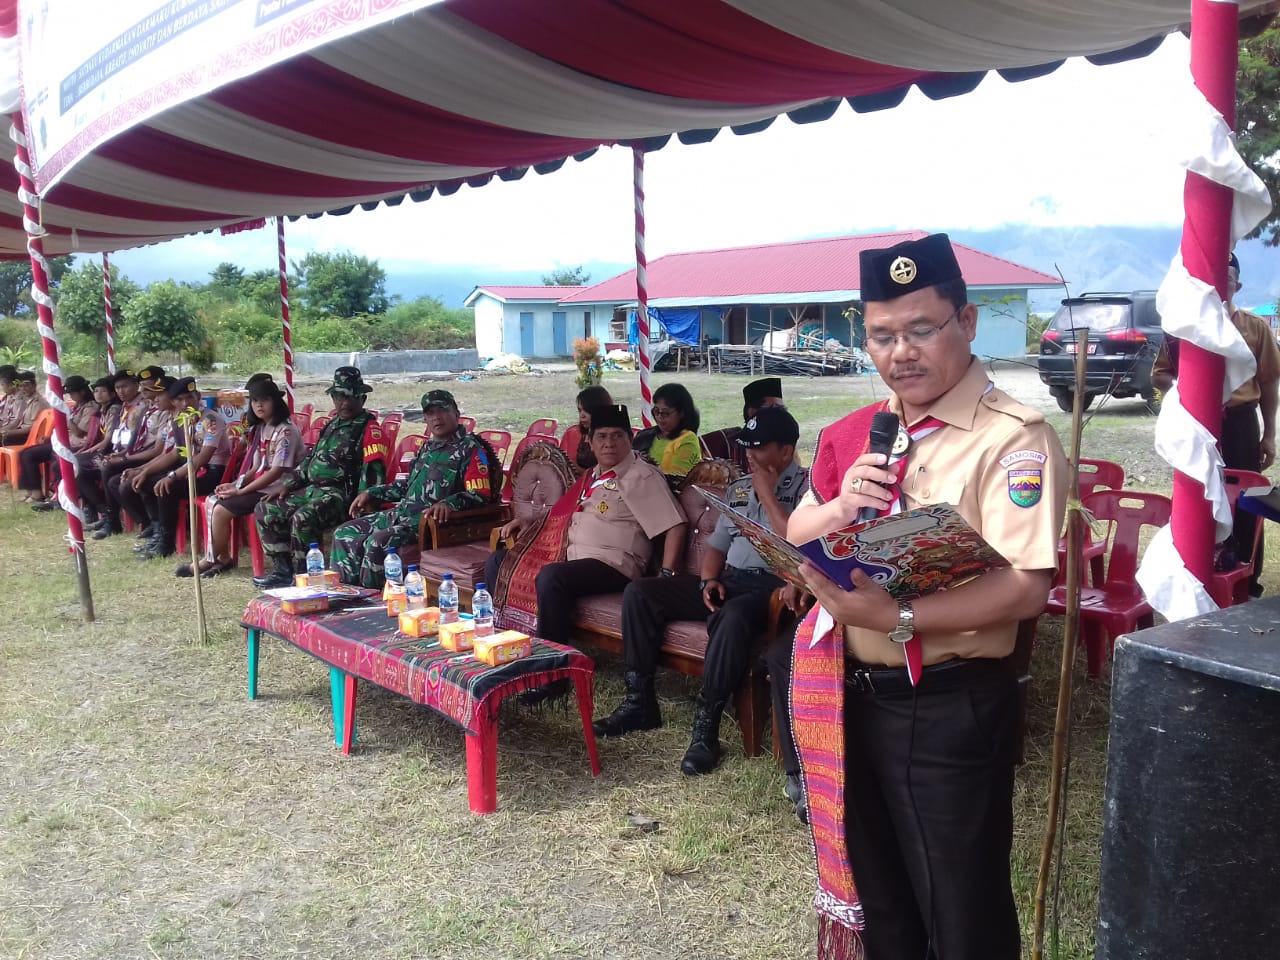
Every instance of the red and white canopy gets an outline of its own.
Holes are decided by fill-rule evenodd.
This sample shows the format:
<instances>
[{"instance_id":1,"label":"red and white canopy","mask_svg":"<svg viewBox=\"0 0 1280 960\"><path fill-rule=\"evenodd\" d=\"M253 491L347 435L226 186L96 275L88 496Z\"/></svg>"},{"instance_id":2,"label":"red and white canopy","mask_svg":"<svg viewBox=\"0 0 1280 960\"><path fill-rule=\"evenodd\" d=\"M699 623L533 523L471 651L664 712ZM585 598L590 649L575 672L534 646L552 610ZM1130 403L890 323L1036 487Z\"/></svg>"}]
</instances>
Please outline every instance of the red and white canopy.
<instances>
[{"instance_id":1,"label":"red and white canopy","mask_svg":"<svg viewBox=\"0 0 1280 960\"><path fill-rule=\"evenodd\" d=\"M1189 19L1188 0L830 0L249 0L140 0L87 4L0 0L0 105L26 118L47 252L98 251L132 246L277 214L300 215L455 192L461 186L549 171L604 144L639 141L654 150L674 133L687 143L710 139L726 126L741 134L762 129L783 112L800 122L824 119L839 109L872 110L895 106L913 85L935 98L969 92L993 69L1013 81L1051 72L1065 57L1083 55L1099 61L1143 55ZM26 255L13 171L0 184L0 255ZM1243 14L1267 8L1269 0L1242 0Z\"/></svg>"}]
</instances>

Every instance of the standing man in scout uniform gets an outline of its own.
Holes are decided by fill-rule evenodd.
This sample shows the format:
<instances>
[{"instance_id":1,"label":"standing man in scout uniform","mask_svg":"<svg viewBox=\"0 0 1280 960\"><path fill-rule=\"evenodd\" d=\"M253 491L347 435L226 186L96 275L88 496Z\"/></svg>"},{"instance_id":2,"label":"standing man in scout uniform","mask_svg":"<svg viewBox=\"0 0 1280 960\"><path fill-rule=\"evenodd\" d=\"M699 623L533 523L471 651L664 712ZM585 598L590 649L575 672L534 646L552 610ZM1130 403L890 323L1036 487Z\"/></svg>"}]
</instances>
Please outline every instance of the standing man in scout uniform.
<instances>
[{"instance_id":1,"label":"standing man in scout uniform","mask_svg":"<svg viewBox=\"0 0 1280 960\"><path fill-rule=\"evenodd\" d=\"M888 400L854 412L822 431L811 473L811 489L788 524L788 539L797 544L848 525L867 507L888 514L929 504L949 503L1010 563L943 591L900 602L858 570L848 591L809 567L805 576L818 603L797 630L791 688L793 734L802 760L818 866L820 939L842 955L854 955L860 940L868 960L932 955L950 960L1018 960L1020 932L1010 876L1013 774L1018 744L1018 682L1011 660L1019 621L1040 614L1051 586L1065 505L1068 469L1059 440L1042 416L995 388L970 350L978 319L947 235L938 234L859 255L868 351L892 393ZM871 416L887 408L901 419L895 460L867 450Z\"/></svg>"},{"instance_id":2,"label":"standing man in scout uniform","mask_svg":"<svg viewBox=\"0 0 1280 960\"><path fill-rule=\"evenodd\" d=\"M285 481L281 492L264 497L254 509L263 549L274 566L265 576L253 578L256 586L265 589L292 585L295 572L305 571L305 558L310 542L320 542L326 529L342 524L357 493L385 482L385 443L375 417L363 409L371 387L364 383L360 369L345 365L335 369L333 383L328 389L336 415L326 424L314 446Z\"/></svg>"},{"instance_id":3,"label":"standing man in scout uniform","mask_svg":"<svg viewBox=\"0 0 1280 960\"><path fill-rule=\"evenodd\" d=\"M443 523L453 511L476 508L493 501L500 490L501 468L491 447L460 425L456 401L450 392L438 388L423 395L421 401L429 438L419 449L406 479L369 487L353 500L349 512L354 519L338 528L334 533L331 566L344 582L377 589L384 585L383 562L387 548L417 543L421 515L425 513ZM395 505L369 516L362 516L379 504Z\"/></svg>"},{"instance_id":4,"label":"standing man in scout uniform","mask_svg":"<svg viewBox=\"0 0 1280 960\"><path fill-rule=\"evenodd\" d=\"M708 622L708 640L701 691L697 701L691 744L681 763L681 772L690 775L710 773L721 759L719 728L723 709L744 678L758 649L755 642L768 618L770 598L785 583L767 565L727 515L720 517L703 553L700 574L636 579L625 588L622 613L626 696L610 716L594 723L597 735L616 736L662 724L654 687L657 657L667 623L682 620L702 620ZM794 418L783 408L760 409L738 434L737 443L747 450L754 466L753 474L730 485L727 498L731 506L770 529L785 533L789 515L808 488L808 472L794 457L800 429ZM799 602L798 592L791 588L788 596L793 607Z\"/></svg>"},{"instance_id":5,"label":"standing man in scout uniform","mask_svg":"<svg viewBox=\"0 0 1280 960\"><path fill-rule=\"evenodd\" d=\"M759 410L774 406L785 407L782 396L782 379L777 377L766 377L748 383L743 389L744 404L743 411L743 423L751 420ZM752 465L745 448L735 442L743 429L739 427L730 427L705 435L702 440L711 457L729 459L745 473L751 473Z\"/></svg>"},{"instance_id":6,"label":"standing man in scout uniform","mask_svg":"<svg viewBox=\"0 0 1280 960\"><path fill-rule=\"evenodd\" d=\"M516 569L508 576L503 566L507 550L495 551L486 564L487 583L499 585L498 603L512 600L511 594L501 595L505 580L499 576L530 578L536 594L537 636L556 642L569 642L576 602L583 596L620 592L644 573L652 557L653 539L663 535L662 577L674 577L683 555L687 521L659 468L632 455L630 419L625 405L592 407L589 440L597 461L553 507L535 537L542 537L555 527L555 540L546 556L556 560L544 563L517 543ZM502 538L519 535L531 522L517 517L500 530Z\"/></svg>"},{"instance_id":7,"label":"standing man in scout uniform","mask_svg":"<svg viewBox=\"0 0 1280 960\"><path fill-rule=\"evenodd\" d=\"M1227 306L1233 322L1256 360L1256 374L1236 388L1224 407L1219 443L1225 468L1262 472L1275 463L1277 402L1280 397L1280 349L1267 321L1254 313L1235 307L1233 297L1241 288L1239 261L1233 251L1229 257ZM1239 562L1255 560L1249 595L1260 598L1263 591L1260 581L1264 556L1261 528L1254 543L1255 515L1238 510L1227 556L1219 558L1220 569L1229 569ZM1177 376L1177 341L1166 336L1153 367L1152 382L1159 390L1168 390Z\"/></svg>"}]
</instances>

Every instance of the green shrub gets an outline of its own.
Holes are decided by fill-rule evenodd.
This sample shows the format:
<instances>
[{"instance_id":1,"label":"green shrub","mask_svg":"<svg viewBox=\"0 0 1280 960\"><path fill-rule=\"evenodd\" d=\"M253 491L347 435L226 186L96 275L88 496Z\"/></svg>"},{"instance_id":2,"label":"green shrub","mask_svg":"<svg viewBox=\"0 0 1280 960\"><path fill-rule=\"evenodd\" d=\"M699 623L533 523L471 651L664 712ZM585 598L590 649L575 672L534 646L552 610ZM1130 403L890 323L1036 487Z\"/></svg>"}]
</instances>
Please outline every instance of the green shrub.
<instances>
[{"instance_id":1,"label":"green shrub","mask_svg":"<svg viewBox=\"0 0 1280 960\"><path fill-rule=\"evenodd\" d=\"M301 321L293 326L294 350L301 352L341 352L362 351L368 349L370 343L365 335L368 326L358 319L346 319L335 316Z\"/></svg>"}]
</instances>

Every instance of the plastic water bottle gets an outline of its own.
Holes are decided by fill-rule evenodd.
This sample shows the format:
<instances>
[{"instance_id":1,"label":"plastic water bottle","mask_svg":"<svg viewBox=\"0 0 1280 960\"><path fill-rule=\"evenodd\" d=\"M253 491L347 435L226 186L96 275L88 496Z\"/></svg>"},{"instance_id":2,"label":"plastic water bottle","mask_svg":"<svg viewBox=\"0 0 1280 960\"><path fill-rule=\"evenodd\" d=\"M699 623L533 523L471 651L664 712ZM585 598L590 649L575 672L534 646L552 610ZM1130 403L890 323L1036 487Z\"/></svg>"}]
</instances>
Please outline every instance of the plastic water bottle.
<instances>
[{"instance_id":1,"label":"plastic water bottle","mask_svg":"<svg viewBox=\"0 0 1280 960\"><path fill-rule=\"evenodd\" d=\"M416 564L409 564L407 573L404 578L404 584L406 595L406 607L410 610L423 608L425 604L425 584Z\"/></svg>"},{"instance_id":2,"label":"plastic water bottle","mask_svg":"<svg viewBox=\"0 0 1280 960\"><path fill-rule=\"evenodd\" d=\"M403 572L403 567L401 559L394 547L388 547L383 563L385 580L389 583L394 583L398 584L402 582Z\"/></svg>"},{"instance_id":3,"label":"plastic water bottle","mask_svg":"<svg viewBox=\"0 0 1280 960\"><path fill-rule=\"evenodd\" d=\"M451 573L444 573L438 592L438 598L440 613L439 623L450 623L457 622L459 618L459 595L457 586Z\"/></svg>"},{"instance_id":4,"label":"plastic water bottle","mask_svg":"<svg viewBox=\"0 0 1280 960\"><path fill-rule=\"evenodd\" d=\"M493 600L484 583L478 581L472 600L472 608L475 637L486 637L494 634L494 609Z\"/></svg>"},{"instance_id":5,"label":"plastic water bottle","mask_svg":"<svg viewBox=\"0 0 1280 960\"><path fill-rule=\"evenodd\" d=\"M311 542L306 557L307 581L309 587L325 587L324 579L325 561L324 555L317 542Z\"/></svg>"}]
</instances>

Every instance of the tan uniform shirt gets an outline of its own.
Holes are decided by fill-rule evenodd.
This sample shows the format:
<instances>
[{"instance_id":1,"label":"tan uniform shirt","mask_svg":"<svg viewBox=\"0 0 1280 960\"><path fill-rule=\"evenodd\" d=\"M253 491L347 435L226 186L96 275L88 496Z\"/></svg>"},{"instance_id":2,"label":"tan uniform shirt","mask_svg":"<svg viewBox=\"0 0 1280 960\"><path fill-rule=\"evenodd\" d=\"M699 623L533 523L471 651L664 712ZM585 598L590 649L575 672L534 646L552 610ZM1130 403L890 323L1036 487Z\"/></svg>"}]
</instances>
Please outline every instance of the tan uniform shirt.
<instances>
[{"instance_id":1,"label":"tan uniform shirt","mask_svg":"<svg viewBox=\"0 0 1280 960\"><path fill-rule=\"evenodd\" d=\"M76 405L68 418L68 436L74 450L84 444L88 429L94 415L97 411L97 404L91 401ZM98 438L93 438L89 443L96 442Z\"/></svg>"},{"instance_id":2,"label":"tan uniform shirt","mask_svg":"<svg viewBox=\"0 0 1280 960\"><path fill-rule=\"evenodd\" d=\"M948 502L1017 570L1055 570L1068 489L1068 465L1059 438L1040 413L1018 403L997 388L987 390L988 378L980 363L974 358L962 380L933 404L927 414L947 423L910 448L901 482L904 509ZM931 664L958 657L1005 657L1013 651L1018 623L1008 622L973 631L923 633L924 663ZM846 649L853 658L870 664L905 665L902 649L882 632L852 627L846 629ZM890 397L890 408L901 416L902 406L896 395ZM804 502L816 502L809 493Z\"/></svg>"},{"instance_id":3,"label":"tan uniform shirt","mask_svg":"<svg viewBox=\"0 0 1280 960\"><path fill-rule=\"evenodd\" d=\"M612 470L614 477L600 482L593 482L604 473L598 466L592 469L593 485L578 507L570 523L566 559L596 559L602 561L632 579L641 576L648 564L652 550L651 539L686 521L685 517L660 470L629 455Z\"/></svg>"},{"instance_id":4,"label":"tan uniform shirt","mask_svg":"<svg viewBox=\"0 0 1280 960\"><path fill-rule=\"evenodd\" d=\"M1260 402L1261 397L1260 383L1280 381L1280 350L1268 322L1261 317L1248 311L1235 309L1232 314L1232 321L1255 357L1257 369L1254 377L1246 381L1234 391L1227 403L1228 408ZM1153 376L1163 374L1175 379L1177 375L1168 352L1166 339L1162 344L1153 367Z\"/></svg>"},{"instance_id":5,"label":"tan uniform shirt","mask_svg":"<svg viewBox=\"0 0 1280 960\"><path fill-rule=\"evenodd\" d=\"M36 417L40 412L48 407L48 403L38 391L29 397L20 392L13 395L8 411L8 419L3 422L3 429L8 432L30 431Z\"/></svg>"}]
</instances>

